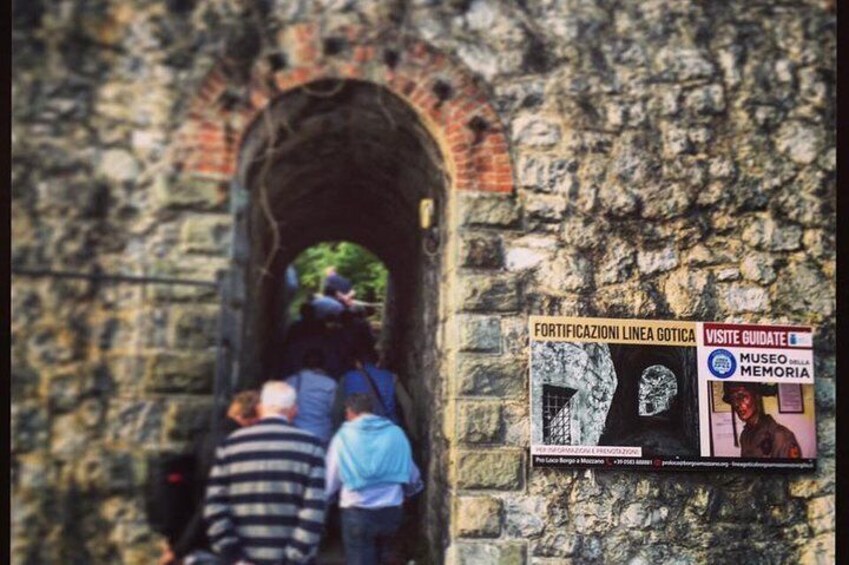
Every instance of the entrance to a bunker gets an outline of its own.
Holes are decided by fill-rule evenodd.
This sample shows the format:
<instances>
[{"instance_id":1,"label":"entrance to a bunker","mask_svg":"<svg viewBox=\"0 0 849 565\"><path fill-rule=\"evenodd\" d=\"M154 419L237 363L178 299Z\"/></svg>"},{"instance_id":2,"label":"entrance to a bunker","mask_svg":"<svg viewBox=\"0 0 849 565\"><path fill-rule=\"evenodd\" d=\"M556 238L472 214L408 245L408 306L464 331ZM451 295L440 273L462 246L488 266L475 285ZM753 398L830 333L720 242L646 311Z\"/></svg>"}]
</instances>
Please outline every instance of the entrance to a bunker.
<instances>
[{"instance_id":1,"label":"entrance to a bunker","mask_svg":"<svg viewBox=\"0 0 849 565\"><path fill-rule=\"evenodd\" d=\"M236 350L232 352L236 388L255 387L274 375L293 295L286 290L286 269L303 250L322 241L350 241L367 248L382 261L390 273L380 339L386 366L398 375L414 400L414 414L423 440L414 453L431 492L443 483L441 428L441 371L437 337L440 321L441 241L445 241L444 215L447 179L439 148L414 111L401 99L380 86L360 81L322 80L284 93L263 112L245 135L233 189L235 278L242 287L240 312L234 319L240 327ZM440 551L445 511L432 492L416 505L418 553ZM422 201L431 201L433 224L425 229L420 224Z\"/></svg>"}]
</instances>

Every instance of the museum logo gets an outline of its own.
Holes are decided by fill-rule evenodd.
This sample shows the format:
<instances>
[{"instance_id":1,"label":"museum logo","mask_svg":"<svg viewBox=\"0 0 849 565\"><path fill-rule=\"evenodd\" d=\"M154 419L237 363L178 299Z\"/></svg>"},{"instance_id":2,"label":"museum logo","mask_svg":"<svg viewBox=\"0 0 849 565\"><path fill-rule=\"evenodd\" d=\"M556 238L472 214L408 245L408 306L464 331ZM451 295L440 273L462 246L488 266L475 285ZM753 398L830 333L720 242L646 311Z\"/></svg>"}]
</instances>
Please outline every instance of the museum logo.
<instances>
[{"instance_id":1,"label":"museum logo","mask_svg":"<svg viewBox=\"0 0 849 565\"><path fill-rule=\"evenodd\" d=\"M727 350L723 349L716 349L709 355L707 363L711 374L720 379L725 379L731 377L734 373L737 367L737 362L733 354Z\"/></svg>"}]
</instances>

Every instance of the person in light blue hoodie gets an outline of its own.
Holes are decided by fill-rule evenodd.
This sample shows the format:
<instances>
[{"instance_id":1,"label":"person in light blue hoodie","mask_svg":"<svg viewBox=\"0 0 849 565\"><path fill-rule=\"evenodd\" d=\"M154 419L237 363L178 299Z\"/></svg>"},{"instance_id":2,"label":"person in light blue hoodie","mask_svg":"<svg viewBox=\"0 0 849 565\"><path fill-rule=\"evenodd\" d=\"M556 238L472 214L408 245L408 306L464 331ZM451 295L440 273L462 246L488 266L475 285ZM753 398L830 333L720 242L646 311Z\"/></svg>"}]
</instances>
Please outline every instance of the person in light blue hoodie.
<instances>
[{"instance_id":1,"label":"person in light blue hoodie","mask_svg":"<svg viewBox=\"0 0 849 565\"><path fill-rule=\"evenodd\" d=\"M356 392L345 399L345 422L331 440L326 460L326 493L329 499L338 493L342 519L342 532L347 565L380 565L388 562L393 537L402 525L404 498L412 496L424 490L420 472L413 460L410 443L402 429L387 418L375 415L372 395Z\"/></svg>"}]
</instances>

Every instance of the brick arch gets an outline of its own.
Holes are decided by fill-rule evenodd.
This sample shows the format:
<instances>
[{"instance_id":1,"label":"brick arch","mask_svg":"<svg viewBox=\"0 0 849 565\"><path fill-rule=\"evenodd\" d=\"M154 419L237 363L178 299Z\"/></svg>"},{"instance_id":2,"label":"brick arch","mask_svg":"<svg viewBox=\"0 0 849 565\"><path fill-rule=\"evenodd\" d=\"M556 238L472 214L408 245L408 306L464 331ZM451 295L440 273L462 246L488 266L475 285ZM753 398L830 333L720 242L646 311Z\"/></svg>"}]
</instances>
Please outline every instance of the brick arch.
<instances>
[{"instance_id":1,"label":"brick arch","mask_svg":"<svg viewBox=\"0 0 849 565\"><path fill-rule=\"evenodd\" d=\"M235 88L221 63L212 69L204 79L189 107L188 118L177 135L177 162L184 173L219 180L230 179L236 172L242 138L273 100L283 92L323 79L353 79L371 82L385 87L410 104L441 148L453 190L508 193L514 191L513 168L504 128L485 91L470 71L421 40L381 39L378 47L362 28L347 27L322 35L314 22L289 26L285 31L276 60L261 60L254 65L249 84Z\"/></svg>"}]
</instances>

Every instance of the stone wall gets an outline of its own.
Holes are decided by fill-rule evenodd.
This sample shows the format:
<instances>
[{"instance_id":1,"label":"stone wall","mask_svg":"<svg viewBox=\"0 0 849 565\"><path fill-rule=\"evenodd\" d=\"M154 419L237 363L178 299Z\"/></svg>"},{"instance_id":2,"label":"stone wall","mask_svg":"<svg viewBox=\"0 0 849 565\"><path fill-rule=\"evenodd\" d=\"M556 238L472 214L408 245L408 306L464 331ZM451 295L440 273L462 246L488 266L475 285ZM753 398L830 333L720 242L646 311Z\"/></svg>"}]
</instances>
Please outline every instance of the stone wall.
<instances>
[{"instance_id":1,"label":"stone wall","mask_svg":"<svg viewBox=\"0 0 849 565\"><path fill-rule=\"evenodd\" d=\"M210 71L227 63L233 94L243 91L237 75L252 64L298 65L296 29L315 29L314 46L332 47L322 33L354 25L376 44L391 34L401 46L427 42L488 98L510 154L513 183L504 184L504 164L474 158L452 172L441 295L445 334L439 336L444 386L445 497L452 510L444 541L446 559L464 563L833 562L834 508L835 149L834 142L835 15L829 3L527 1L414 1L70 1L61 3L15 2L13 37L12 261L22 267L215 281L215 272L228 267L232 202L226 163L186 161L186 147L175 142ZM12 562L151 562L159 539L145 526L143 493L148 455L182 447L209 420L218 302L214 288L188 285L92 283L80 280L15 276L12 282ZM814 475L672 474L539 470L529 468L527 318L533 314L802 323L815 325L819 469ZM220 123L205 132L197 123L193 141L201 147L235 147ZM419 75L425 93L410 103L428 124L439 113L426 93L440 75ZM436 138L445 155L461 163L444 138ZM483 122L469 120L469 135L478 136Z\"/></svg>"}]
</instances>

